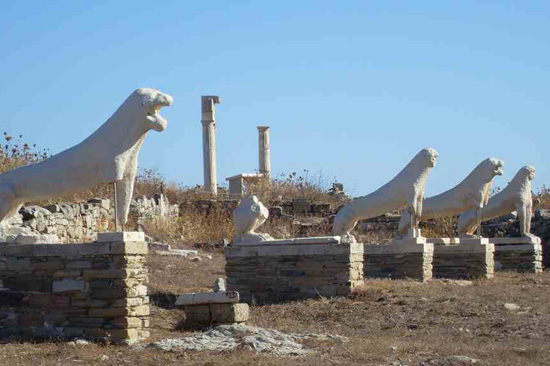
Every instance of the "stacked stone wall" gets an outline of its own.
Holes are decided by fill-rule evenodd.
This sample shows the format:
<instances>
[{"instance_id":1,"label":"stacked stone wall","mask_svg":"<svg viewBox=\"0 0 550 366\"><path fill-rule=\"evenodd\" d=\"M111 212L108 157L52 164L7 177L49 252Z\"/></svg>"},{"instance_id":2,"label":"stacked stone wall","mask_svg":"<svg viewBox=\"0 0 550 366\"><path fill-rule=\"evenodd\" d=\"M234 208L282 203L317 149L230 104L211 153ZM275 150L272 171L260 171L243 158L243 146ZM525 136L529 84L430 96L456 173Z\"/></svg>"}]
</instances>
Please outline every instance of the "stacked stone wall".
<instances>
[{"instance_id":1,"label":"stacked stone wall","mask_svg":"<svg viewBox=\"0 0 550 366\"><path fill-rule=\"evenodd\" d=\"M77 243L95 241L98 232L104 232L113 226L114 209L113 202L109 199L92 199L83 203L60 203L44 206L27 206L21 209L18 215L11 220L10 226L20 227L29 234L53 234L58 236L60 243ZM179 209L177 205L171 205L163 194L157 194L153 198L139 197L131 202L130 217L138 226L146 219L156 217L175 217L179 215Z\"/></svg>"},{"instance_id":2,"label":"stacked stone wall","mask_svg":"<svg viewBox=\"0 0 550 366\"><path fill-rule=\"evenodd\" d=\"M226 247L226 266L227 286L229 291L238 291L243 301L248 302L269 303L310 298L341 296L349 295L355 287L363 284L363 249L362 244L265 244L261 245Z\"/></svg>"},{"instance_id":3,"label":"stacked stone wall","mask_svg":"<svg viewBox=\"0 0 550 366\"><path fill-rule=\"evenodd\" d=\"M0 245L0 337L33 338L51 338L70 339L79 338L109 340L115 342L131 342L148 337L149 315L149 301L146 284L148 272L145 266L145 256L147 252L147 246L145 242L106 243L76 244Z\"/></svg>"},{"instance_id":4,"label":"stacked stone wall","mask_svg":"<svg viewBox=\"0 0 550 366\"><path fill-rule=\"evenodd\" d=\"M401 279L408 278L426 281L432 279L433 261L433 245L420 242L411 244L364 244L364 276L367 278L382 278Z\"/></svg>"},{"instance_id":5,"label":"stacked stone wall","mask_svg":"<svg viewBox=\"0 0 550 366\"><path fill-rule=\"evenodd\" d=\"M487 238L482 239L472 239L472 241L478 240L480 243L469 244L461 243L457 245L437 244L434 245L433 271L433 277L438 278L463 279L492 278L494 274L494 245L489 243Z\"/></svg>"}]
</instances>

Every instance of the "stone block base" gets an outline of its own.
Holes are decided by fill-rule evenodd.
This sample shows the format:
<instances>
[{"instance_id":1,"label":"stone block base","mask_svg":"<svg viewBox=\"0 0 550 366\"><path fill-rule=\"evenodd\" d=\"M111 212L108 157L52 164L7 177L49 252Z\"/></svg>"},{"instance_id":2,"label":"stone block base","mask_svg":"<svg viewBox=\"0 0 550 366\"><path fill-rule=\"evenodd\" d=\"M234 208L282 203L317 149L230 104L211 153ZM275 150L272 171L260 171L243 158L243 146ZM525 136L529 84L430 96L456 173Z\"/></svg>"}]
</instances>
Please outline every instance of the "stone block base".
<instances>
[{"instance_id":1,"label":"stone block base","mask_svg":"<svg viewBox=\"0 0 550 366\"><path fill-rule=\"evenodd\" d=\"M146 264L147 244L143 242L122 242L118 241L84 244L70 244L0 245L0 338L13 337L20 339L63 339L86 338L92 340L106 340L116 343L133 343L149 336L149 299L146 286L148 275Z\"/></svg>"},{"instance_id":2,"label":"stone block base","mask_svg":"<svg viewBox=\"0 0 550 366\"><path fill-rule=\"evenodd\" d=\"M540 273L543 271L542 258L542 247L540 243L540 238L527 238L522 237L518 238L491 238L490 242L494 244L495 250L494 254L495 270L511 270L521 272Z\"/></svg>"},{"instance_id":3,"label":"stone block base","mask_svg":"<svg viewBox=\"0 0 550 366\"><path fill-rule=\"evenodd\" d=\"M432 278L433 244L426 243L424 238L407 238L388 244L364 244L364 276L374 278L388 278L397 279L410 278L422 281L426 281Z\"/></svg>"},{"instance_id":4,"label":"stone block base","mask_svg":"<svg viewBox=\"0 0 550 366\"><path fill-rule=\"evenodd\" d=\"M341 296L348 296L354 288L363 284L363 244L347 244L327 243L325 238L321 238L319 243L315 243L315 238L307 238L307 244L297 240L288 240L283 243L279 242L227 247L225 251L227 284L227 290L239 292L242 301L248 302L269 303L310 298Z\"/></svg>"},{"instance_id":5,"label":"stone block base","mask_svg":"<svg viewBox=\"0 0 550 366\"><path fill-rule=\"evenodd\" d=\"M489 239L485 238L478 239L450 238L437 238L433 239L429 238L428 242L434 243L433 276L437 278L464 279L492 278L494 271L494 245L489 243Z\"/></svg>"},{"instance_id":6,"label":"stone block base","mask_svg":"<svg viewBox=\"0 0 550 366\"><path fill-rule=\"evenodd\" d=\"M185 316L185 320L183 324L184 328L193 329L198 329L215 325L226 324L242 324L248 320L249 316L249 308L248 304L241 303L235 304L228 303L226 304L214 304L186 305L184 306Z\"/></svg>"}]
</instances>

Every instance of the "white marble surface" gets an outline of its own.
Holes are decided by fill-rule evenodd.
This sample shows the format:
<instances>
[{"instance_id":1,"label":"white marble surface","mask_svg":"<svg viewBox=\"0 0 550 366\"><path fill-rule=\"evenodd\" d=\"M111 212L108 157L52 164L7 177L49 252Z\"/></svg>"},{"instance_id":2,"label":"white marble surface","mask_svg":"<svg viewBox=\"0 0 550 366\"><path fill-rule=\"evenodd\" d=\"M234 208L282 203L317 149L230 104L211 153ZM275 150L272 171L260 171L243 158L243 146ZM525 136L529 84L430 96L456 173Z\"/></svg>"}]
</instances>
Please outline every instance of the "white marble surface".
<instances>
[{"instance_id":1,"label":"white marble surface","mask_svg":"<svg viewBox=\"0 0 550 366\"><path fill-rule=\"evenodd\" d=\"M309 244L313 245L318 244L338 244L342 242L339 236L326 236L324 237L310 237L300 238L278 239L273 239L265 241L251 242L239 243L240 246L251 246L262 245L266 246L271 245L292 245Z\"/></svg>"},{"instance_id":2,"label":"white marble surface","mask_svg":"<svg viewBox=\"0 0 550 366\"><path fill-rule=\"evenodd\" d=\"M516 174L507 186L500 192L489 199L487 204L481 210L481 221L487 221L510 213L516 210L520 224L520 234L526 237L533 236L530 232L532 212L532 186L531 182L535 177L535 168L531 166L523 166ZM477 223L477 213L475 209L462 213L459 218L458 229L459 236L473 235L478 226Z\"/></svg>"},{"instance_id":3,"label":"white marble surface","mask_svg":"<svg viewBox=\"0 0 550 366\"><path fill-rule=\"evenodd\" d=\"M239 303L240 299L239 293L235 291L230 291L228 292L222 291L218 292L208 292L192 293L188 293L178 296L175 306L190 305L210 304L231 303Z\"/></svg>"},{"instance_id":4,"label":"white marble surface","mask_svg":"<svg viewBox=\"0 0 550 366\"><path fill-rule=\"evenodd\" d=\"M82 142L44 161L0 174L0 223L18 211L24 202L37 201L65 196L93 187L101 183L117 183L117 196L118 220L121 224L126 222L133 191L134 180L137 170L138 155L146 134L149 130L162 131L167 127L167 121L158 114L160 107L172 105L172 97L154 89L140 88L133 92L107 121L89 137Z\"/></svg>"},{"instance_id":5,"label":"white marble surface","mask_svg":"<svg viewBox=\"0 0 550 366\"><path fill-rule=\"evenodd\" d=\"M97 233L97 243L108 242L145 242L145 236L143 232L113 232L109 233Z\"/></svg>"},{"instance_id":6,"label":"white marble surface","mask_svg":"<svg viewBox=\"0 0 550 366\"><path fill-rule=\"evenodd\" d=\"M379 216L392 211L404 208L414 216L420 215L422 211L422 201L425 190L425 186L429 173L435 165L438 154L434 149L427 148L420 151L407 165L400 173L389 182L371 194L354 199L339 210L334 220L333 229L333 233L347 239L352 236L350 233L355 226L357 221Z\"/></svg>"},{"instance_id":7,"label":"white marble surface","mask_svg":"<svg viewBox=\"0 0 550 366\"><path fill-rule=\"evenodd\" d=\"M504 164L501 160L493 158L488 158L480 163L461 183L451 189L440 194L423 200L422 208L422 212L418 219L422 220L456 215L471 209L480 209L487 203L492 183L494 177L503 173L502 168ZM399 234L406 235L410 227L411 218L408 211L404 211L399 224Z\"/></svg>"},{"instance_id":8,"label":"white marble surface","mask_svg":"<svg viewBox=\"0 0 550 366\"><path fill-rule=\"evenodd\" d=\"M242 200L239 206L235 209L233 213L235 229L235 233L233 239L233 243L237 245L245 243L251 243L262 242L268 240L272 240L273 238L267 234L257 233L254 231L258 228L266 221L269 215L268 209L260 202L256 196L249 196Z\"/></svg>"},{"instance_id":9,"label":"white marble surface","mask_svg":"<svg viewBox=\"0 0 550 366\"><path fill-rule=\"evenodd\" d=\"M217 168L216 157L215 134L215 104L219 104L220 100L219 96L201 96L201 116L203 144L203 159L204 181L204 187L205 191L214 195L217 195Z\"/></svg>"}]
</instances>

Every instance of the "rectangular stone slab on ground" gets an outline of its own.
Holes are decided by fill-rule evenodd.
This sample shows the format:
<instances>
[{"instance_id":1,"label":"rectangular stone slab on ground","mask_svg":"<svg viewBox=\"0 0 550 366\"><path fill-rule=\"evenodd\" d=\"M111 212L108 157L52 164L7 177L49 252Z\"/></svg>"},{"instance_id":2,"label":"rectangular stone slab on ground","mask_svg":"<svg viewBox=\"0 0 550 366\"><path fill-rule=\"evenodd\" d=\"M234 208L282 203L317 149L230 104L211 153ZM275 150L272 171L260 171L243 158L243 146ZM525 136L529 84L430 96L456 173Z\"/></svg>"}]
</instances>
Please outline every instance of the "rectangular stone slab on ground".
<instances>
[{"instance_id":1,"label":"rectangular stone slab on ground","mask_svg":"<svg viewBox=\"0 0 550 366\"><path fill-rule=\"evenodd\" d=\"M239 303L239 293L234 291L224 292L210 292L192 293L188 293L178 296L175 304L176 306L187 305L210 304L222 304Z\"/></svg>"},{"instance_id":2,"label":"rectangular stone slab on ground","mask_svg":"<svg viewBox=\"0 0 550 366\"><path fill-rule=\"evenodd\" d=\"M343 296L349 295L354 288L363 284L363 244L326 244L326 238L320 238L321 243L315 243L315 238L308 238L308 244L298 244L294 241L290 241L286 244L269 245L261 244L244 246L240 245L225 248L227 286L229 291L238 291L243 302L271 303L308 298Z\"/></svg>"},{"instance_id":3,"label":"rectangular stone slab on ground","mask_svg":"<svg viewBox=\"0 0 550 366\"><path fill-rule=\"evenodd\" d=\"M365 278L388 278L395 279L410 278L425 281L432 279L433 244L427 243L424 238L405 238L400 240L395 241L390 244L364 244L364 263L363 265Z\"/></svg>"},{"instance_id":4,"label":"rectangular stone slab on ground","mask_svg":"<svg viewBox=\"0 0 550 366\"><path fill-rule=\"evenodd\" d=\"M184 306L185 316L185 321L181 324L184 328L193 329L208 327L221 324L242 324L248 320L249 316L249 308L248 304L242 303L236 304L208 304L186 305Z\"/></svg>"},{"instance_id":5,"label":"rectangular stone slab on ground","mask_svg":"<svg viewBox=\"0 0 550 366\"><path fill-rule=\"evenodd\" d=\"M426 241L434 243L433 278L467 279L492 278L494 271L494 245L486 238L428 238Z\"/></svg>"},{"instance_id":6,"label":"rectangular stone slab on ground","mask_svg":"<svg viewBox=\"0 0 550 366\"><path fill-rule=\"evenodd\" d=\"M516 238L491 238L490 242L494 244L495 248L494 258L495 262L495 270L514 270L520 272L541 273L543 269L542 266L542 248L540 238L536 237L520 237Z\"/></svg>"}]
</instances>

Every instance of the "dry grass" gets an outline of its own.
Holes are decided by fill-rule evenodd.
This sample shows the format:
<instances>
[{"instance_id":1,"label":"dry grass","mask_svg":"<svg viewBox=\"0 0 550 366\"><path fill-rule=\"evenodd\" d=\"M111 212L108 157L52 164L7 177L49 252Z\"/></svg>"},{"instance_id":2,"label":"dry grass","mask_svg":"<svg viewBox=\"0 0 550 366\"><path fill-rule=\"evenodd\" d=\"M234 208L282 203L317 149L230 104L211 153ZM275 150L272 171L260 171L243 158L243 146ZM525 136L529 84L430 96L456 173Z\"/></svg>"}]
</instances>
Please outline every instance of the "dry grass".
<instances>
[{"instance_id":1,"label":"dry grass","mask_svg":"<svg viewBox=\"0 0 550 366\"><path fill-rule=\"evenodd\" d=\"M171 364L214 365L337 365L389 365L396 364L419 365L427 359L453 355L466 355L480 360L479 365L550 365L550 342L550 311L547 305L550 301L550 272L539 275L500 273L494 279L474 282L437 280L427 283L403 280L399 281L379 280L367 281L364 287L350 298L318 299L252 308L249 324L289 332L312 332L342 335L350 338L348 343L329 341L307 341L316 352L306 357L298 358L281 358L255 354L245 349L229 352L189 352L135 351L125 347L94 345L81 346L50 342L39 344L26 343L0 345L0 364L28 366L33 365L122 365L127 364L146 365ZM149 287L156 303L152 308L151 322L153 339L168 337L180 337L187 334L176 329L183 316L182 310L170 309L158 294L176 294L210 288L215 278L224 276L224 261L221 253L212 253L213 259L198 263L185 259L150 256L149 262L151 271ZM512 302L522 306L518 311L512 312L505 309L503 303Z\"/></svg>"},{"instance_id":2,"label":"dry grass","mask_svg":"<svg viewBox=\"0 0 550 366\"><path fill-rule=\"evenodd\" d=\"M329 179L320 172L311 174L308 170L304 170L301 175L294 172L287 175L283 174L273 178L264 178L246 185L244 193L256 195L264 204L269 205L278 204L283 200L305 200L310 202L325 203L329 203L334 208L343 203L341 199L332 196L327 193L336 179Z\"/></svg>"},{"instance_id":3,"label":"dry grass","mask_svg":"<svg viewBox=\"0 0 550 366\"><path fill-rule=\"evenodd\" d=\"M550 188L548 188L544 184L538 194L535 195L534 200L536 204L537 208L546 209L550 209Z\"/></svg>"}]
</instances>

